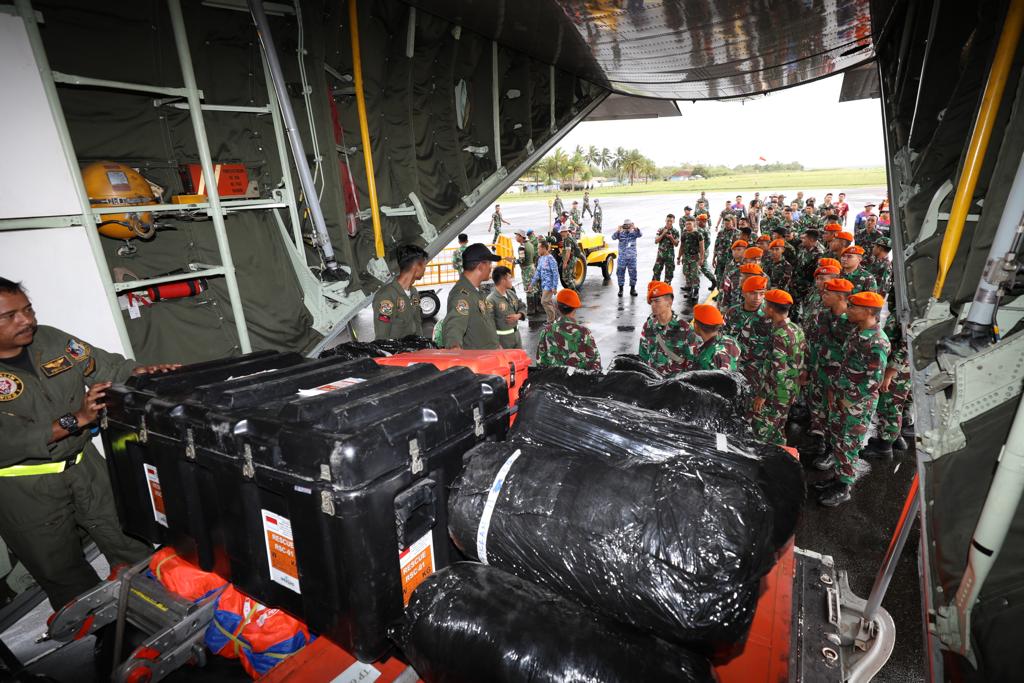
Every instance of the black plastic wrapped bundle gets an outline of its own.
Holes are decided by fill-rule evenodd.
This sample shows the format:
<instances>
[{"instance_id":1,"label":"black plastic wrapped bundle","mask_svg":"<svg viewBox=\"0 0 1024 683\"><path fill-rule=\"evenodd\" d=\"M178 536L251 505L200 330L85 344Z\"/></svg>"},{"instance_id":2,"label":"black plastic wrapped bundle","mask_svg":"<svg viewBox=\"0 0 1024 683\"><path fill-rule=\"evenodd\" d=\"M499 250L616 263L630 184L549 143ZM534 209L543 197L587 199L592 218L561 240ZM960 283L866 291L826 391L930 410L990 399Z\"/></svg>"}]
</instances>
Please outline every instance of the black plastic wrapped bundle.
<instances>
[{"instance_id":1,"label":"black plastic wrapped bundle","mask_svg":"<svg viewBox=\"0 0 1024 683\"><path fill-rule=\"evenodd\" d=\"M673 375L671 379L681 381L693 386L712 392L733 403L745 410L750 404L751 400L749 384L741 373L722 370L694 370Z\"/></svg>"},{"instance_id":2,"label":"black plastic wrapped bundle","mask_svg":"<svg viewBox=\"0 0 1024 683\"><path fill-rule=\"evenodd\" d=\"M457 563L430 576L415 590L404 619L393 631L393 636L416 671L426 683L560 683L567 682L648 683L665 681L706 682L714 681L707 659L599 616L536 585L492 567L474 563Z\"/></svg>"},{"instance_id":3,"label":"black plastic wrapped bundle","mask_svg":"<svg viewBox=\"0 0 1024 683\"><path fill-rule=\"evenodd\" d=\"M348 359L353 359L366 357L375 358L385 357L401 353L418 351L426 349L434 349L438 348L430 339L411 335L398 339L384 339L367 342L345 342L322 352L320 357L340 357Z\"/></svg>"},{"instance_id":4,"label":"black plastic wrapped bundle","mask_svg":"<svg viewBox=\"0 0 1024 683\"><path fill-rule=\"evenodd\" d=\"M750 435L750 425L745 419L745 404L724 398L716 393L674 378L653 378L646 374L627 370L610 371L606 374L587 372L562 366L552 366L532 369L521 393L522 401L536 388L554 386L564 388L570 395L616 400L630 405L666 413L702 429L730 434ZM728 372L721 384L726 385L730 382Z\"/></svg>"},{"instance_id":5,"label":"black plastic wrapped bundle","mask_svg":"<svg viewBox=\"0 0 1024 683\"><path fill-rule=\"evenodd\" d=\"M621 354L614 357L607 369L608 372L617 371L630 371L642 373L651 379L658 380L662 379L661 375L649 365L640 359L639 355L633 354Z\"/></svg>"},{"instance_id":6,"label":"black plastic wrapped bundle","mask_svg":"<svg viewBox=\"0 0 1024 683\"><path fill-rule=\"evenodd\" d=\"M598 454L625 461L636 459L659 461L680 457L698 469L705 460L726 465L739 480L750 482L757 486L772 513L772 541L777 548L784 544L795 531L804 496L803 469L790 454L780 447L754 441L748 438L688 426L675 417L614 401L573 395L560 386L538 386L520 399L517 419L511 431L512 436L555 452L568 451Z\"/></svg>"}]
</instances>

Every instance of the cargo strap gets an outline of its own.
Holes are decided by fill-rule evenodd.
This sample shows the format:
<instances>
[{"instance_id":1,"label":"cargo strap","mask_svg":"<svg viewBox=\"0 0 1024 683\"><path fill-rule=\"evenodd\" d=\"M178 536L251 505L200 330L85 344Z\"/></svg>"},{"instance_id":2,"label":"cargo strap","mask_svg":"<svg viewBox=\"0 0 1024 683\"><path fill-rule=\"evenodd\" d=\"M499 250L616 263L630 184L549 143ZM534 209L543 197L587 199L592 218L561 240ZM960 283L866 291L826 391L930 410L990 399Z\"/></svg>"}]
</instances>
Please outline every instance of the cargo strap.
<instances>
[{"instance_id":1,"label":"cargo strap","mask_svg":"<svg viewBox=\"0 0 1024 683\"><path fill-rule=\"evenodd\" d=\"M513 329L503 330L498 330L496 331L498 335L509 335L513 334L517 331L514 327Z\"/></svg>"},{"instance_id":2,"label":"cargo strap","mask_svg":"<svg viewBox=\"0 0 1024 683\"><path fill-rule=\"evenodd\" d=\"M664 354L672 361L678 363L686 363L687 361L669 349L666 342L659 332L656 336L659 347Z\"/></svg>"},{"instance_id":3,"label":"cargo strap","mask_svg":"<svg viewBox=\"0 0 1024 683\"><path fill-rule=\"evenodd\" d=\"M84 451L78 453L74 458L57 462L44 463L33 465L15 465L4 468L0 468L0 477L12 477L29 476L49 474L58 474L63 472L71 466L80 463L84 455Z\"/></svg>"}]
</instances>

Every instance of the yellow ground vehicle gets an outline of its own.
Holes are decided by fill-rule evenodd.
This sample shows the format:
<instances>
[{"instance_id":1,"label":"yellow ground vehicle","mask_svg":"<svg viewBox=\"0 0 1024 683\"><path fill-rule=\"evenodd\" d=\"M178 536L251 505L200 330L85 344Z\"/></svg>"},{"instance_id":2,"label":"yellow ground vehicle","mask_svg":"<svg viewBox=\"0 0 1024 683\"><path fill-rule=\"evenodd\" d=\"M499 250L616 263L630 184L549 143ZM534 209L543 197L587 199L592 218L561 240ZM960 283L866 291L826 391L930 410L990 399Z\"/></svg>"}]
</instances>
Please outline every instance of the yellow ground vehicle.
<instances>
[{"instance_id":1,"label":"yellow ground vehicle","mask_svg":"<svg viewBox=\"0 0 1024 683\"><path fill-rule=\"evenodd\" d=\"M588 266L600 267L604 281L610 279L614 273L617 257L617 250L609 246L605 237L602 233L584 231L578 239L579 245L583 253L584 259L576 258L571 267L572 283L563 278L562 286L579 288L586 280ZM557 260L561 265L561 256L559 246L555 245L553 252Z\"/></svg>"}]
</instances>

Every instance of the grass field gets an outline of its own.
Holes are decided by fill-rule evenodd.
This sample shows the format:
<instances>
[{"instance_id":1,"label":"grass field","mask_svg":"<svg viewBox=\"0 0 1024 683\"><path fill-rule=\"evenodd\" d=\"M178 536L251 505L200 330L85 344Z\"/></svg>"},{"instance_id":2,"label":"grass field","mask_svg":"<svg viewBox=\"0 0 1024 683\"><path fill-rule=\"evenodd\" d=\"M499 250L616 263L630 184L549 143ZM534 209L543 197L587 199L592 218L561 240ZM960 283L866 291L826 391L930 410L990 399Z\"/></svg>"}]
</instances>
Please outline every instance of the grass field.
<instances>
[{"instance_id":1,"label":"grass field","mask_svg":"<svg viewBox=\"0 0 1024 683\"><path fill-rule=\"evenodd\" d=\"M764 191L820 188L847 188L861 186L886 185L886 175L884 167L864 168L821 169L791 172L756 173L722 176L696 181L656 181L647 183L637 182L633 185L624 185L599 188L600 196L658 193L669 193L683 191L759 190ZM502 195L502 202L553 198L554 193L520 193Z\"/></svg>"}]
</instances>

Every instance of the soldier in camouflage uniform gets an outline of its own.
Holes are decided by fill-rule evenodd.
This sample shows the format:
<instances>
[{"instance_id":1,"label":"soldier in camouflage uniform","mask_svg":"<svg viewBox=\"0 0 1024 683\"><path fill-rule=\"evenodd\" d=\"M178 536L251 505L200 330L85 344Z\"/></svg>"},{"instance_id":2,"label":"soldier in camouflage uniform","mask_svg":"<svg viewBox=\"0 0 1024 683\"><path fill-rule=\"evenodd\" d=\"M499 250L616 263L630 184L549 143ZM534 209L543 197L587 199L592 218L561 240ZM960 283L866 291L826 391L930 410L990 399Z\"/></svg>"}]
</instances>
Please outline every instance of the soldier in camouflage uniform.
<instances>
[{"instance_id":1,"label":"soldier in camouflage uniform","mask_svg":"<svg viewBox=\"0 0 1024 683\"><path fill-rule=\"evenodd\" d=\"M563 366L598 372L602 369L598 348L591 332L585 327L575 321L576 310L582 305L579 296L574 290L562 289L556 298L559 315L555 322L546 325L540 336L536 354L538 366Z\"/></svg>"},{"instance_id":2,"label":"soldier in camouflage uniform","mask_svg":"<svg viewBox=\"0 0 1024 683\"><path fill-rule=\"evenodd\" d=\"M807 372L804 378L805 402L810 413L810 429L801 452L817 469L828 470L834 465L834 459L830 448L834 441L834 415L829 406L828 392L836 380L843 360L843 347L853 328L845 316L848 296L852 290L852 284L840 278L833 277L824 283L821 308L804 324L805 338L807 345Z\"/></svg>"},{"instance_id":3,"label":"soldier in camouflage uniform","mask_svg":"<svg viewBox=\"0 0 1024 683\"><path fill-rule=\"evenodd\" d=\"M463 273L463 254L468 245L468 235L463 233L458 236L458 246L454 251L452 255L452 266L456 273L460 275Z\"/></svg>"},{"instance_id":4,"label":"soldier in camouflage uniform","mask_svg":"<svg viewBox=\"0 0 1024 683\"><path fill-rule=\"evenodd\" d=\"M499 238L501 233L501 228L502 224L511 225L511 223L503 218L501 214L500 205L495 204L495 210L491 218L491 225L493 232L492 243L497 244Z\"/></svg>"},{"instance_id":5,"label":"soldier in camouflage uniform","mask_svg":"<svg viewBox=\"0 0 1024 683\"><path fill-rule=\"evenodd\" d=\"M583 198L583 205L581 215L581 219L586 216L588 212L593 215L590 204L590 198L589 191L585 191Z\"/></svg>"},{"instance_id":6,"label":"soldier in camouflage uniform","mask_svg":"<svg viewBox=\"0 0 1024 683\"><path fill-rule=\"evenodd\" d=\"M693 329L698 338L698 344L692 353L693 361L692 370L721 370L736 371L741 353L738 343L731 337L722 333L724 326L724 319L718 308L710 304L696 304L693 313Z\"/></svg>"},{"instance_id":7,"label":"soldier in camouflage uniform","mask_svg":"<svg viewBox=\"0 0 1024 683\"><path fill-rule=\"evenodd\" d=\"M700 271L705 259L705 243L703 233L696 231L695 220L691 217L685 222L683 235L679 248L678 262L682 265L684 281L684 287L687 291L687 295L691 301L697 301L700 284Z\"/></svg>"},{"instance_id":8,"label":"soldier in camouflage uniform","mask_svg":"<svg viewBox=\"0 0 1024 683\"><path fill-rule=\"evenodd\" d=\"M757 387L768 349L767 345L771 324L765 316L764 298L768 283L767 277L760 275L752 275L747 277L742 286L742 302L727 309L724 315L726 323L725 332L734 338L741 349L740 370L752 388Z\"/></svg>"},{"instance_id":9,"label":"soldier in camouflage uniform","mask_svg":"<svg viewBox=\"0 0 1024 683\"><path fill-rule=\"evenodd\" d=\"M675 219L674 214L668 214L664 226L657 232L654 240L657 246L657 252L653 270L652 280L671 283L674 273L676 259L675 254L675 249L680 240L679 230L674 227ZM663 269L665 274L664 281L661 276Z\"/></svg>"},{"instance_id":10,"label":"soldier in camouflage uniform","mask_svg":"<svg viewBox=\"0 0 1024 683\"><path fill-rule=\"evenodd\" d=\"M878 220L876 215L870 215L865 218L861 227L857 228L854 232L855 243L867 248L874 244L878 238L885 235L878 227Z\"/></svg>"},{"instance_id":11,"label":"soldier in camouflage uniform","mask_svg":"<svg viewBox=\"0 0 1024 683\"><path fill-rule=\"evenodd\" d=\"M577 241L573 236L571 227L566 224L561 226L560 231L561 239L560 266L560 270L563 286L572 289L576 289L576 286L573 274L573 264L576 259L583 259L583 253Z\"/></svg>"},{"instance_id":12,"label":"soldier in camouflage uniform","mask_svg":"<svg viewBox=\"0 0 1024 683\"><path fill-rule=\"evenodd\" d=\"M824 258L818 260L819 265L815 272L814 285L803 302L801 310L801 317L805 330L805 336L808 332L807 326L813 324L814 317L823 306L822 297L827 281L841 277L841 267L834 259Z\"/></svg>"},{"instance_id":13,"label":"soldier in camouflage uniform","mask_svg":"<svg viewBox=\"0 0 1024 683\"><path fill-rule=\"evenodd\" d=\"M891 250L891 240L887 237L879 237L872 247L871 261L866 265L876 281L879 293L888 300L892 292L893 278L892 263L889 258Z\"/></svg>"},{"instance_id":14,"label":"soldier in camouflage uniform","mask_svg":"<svg viewBox=\"0 0 1024 683\"><path fill-rule=\"evenodd\" d=\"M776 211L774 204L770 204L765 207L765 213L759 224L759 229L763 232L770 234L776 227L783 225L782 219Z\"/></svg>"},{"instance_id":15,"label":"soldier in camouflage uniform","mask_svg":"<svg viewBox=\"0 0 1024 683\"><path fill-rule=\"evenodd\" d=\"M569 222L572 227L572 230L575 235L579 234L582 228L582 218L578 203L579 202L573 200L569 214Z\"/></svg>"},{"instance_id":16,"label":"soldier in camouflage uniform","mask_svg":"<svg viewBox=\"0 0 1024 683\"><path fill-rule=\"evenodd\" d=\"M404 245L398 251L397 259L399 274L394 280L383 286L374 294L373 301L375 339L400 339L408 335L422 336L422 318L420 306L420 298L414 283L423 276L428 258L427 252L416 245Z\"/></svg>"},{"instance_id":17,"label":"soldier in camouflage uniform","mask_svg":"<svg viewBox=\"0 0 1024 683\"><path fill-rule=\"evenodd\" d=\"M560 216L564 210L564 204L557 192L553 201L552 206L553 214L556 216Z\"/></svg>"},{"instance_id":18,"label":"soldier in camouflage uniform","mask_svg":"<svg viewBox=\"0 0 1024 683\"><path fill-rule=\"evenodd\" d=\"M850 490L855 479L855 466L878 402L879 390L891 350L889 340L878 324L884 300L877 292L864 291L849 296L848 318L856 327L855 333L850 336L844 348L841 370L830 398L830 407L836 414L840 425L834 450L836 462L833 472L833 483L820 491L819 503L825 506L834 507L851 500Z\"/></svg>"},{"instance_id":19,"label":"soldier in camouflage uniform","mask_svg":"<svg viewBox=\"0 0 1024 683\"><path fill-rule=\"evenodd\" d=\"M674 295L671 285L665 282L655 281L650 283L648 290L648 301L651 305L652 313L643 326L638 351L640 359L664 376L669 376L691 369L693 362L693 353L697 343L696 334L688 323L677 316L672 310Z\"/></svg>"},{"instance_id":20,"label":"soldier in camouflage uniform","mask_svg":"<svg viewBox=\"0 0 1024 683\"><path fill-rule=\"evenodd\" d=\"M899 324L895 316L890 314L883 329L891 344L891 352L879 390L879 396L876 414L876 437L871 437L861 454L886 458L893 454L893 445L900 436L904 409L910 397L911 381L906 342Z\"/></svg>"},{"instance_id":21,"label":"soldier in camouflage uniform","mask_svg":"<svg viewBox=\"0 0 1024 683\"><path fill-rule=\"evenodd\" d=\"M819 241L819 231L815 229L808 229L801 237L801 246L797 253L797 262L794 270L791 288L796 305L800 306L814 285L814 273L818 266L818 259L824 256L825 250L823 246Z\"/></svg>"},{"instance_id":22,"label":"soldier in camouflage uniform","mask_svg":"<svg viewBox=\"0 0 1024 683\"><path fill-rule=\"evenodd\" d=\"M860 245L855 245L845 248L840 259L843 270L842 278L852 281L854 288L854 292L869 291L877 291L878 287L874 277L868 270L861 265L865 251Z\"/></svg>"},{"instance_id":23,"label":"soldier in camouflage uniform","mask_svg":"<svg viewBox=\"0 0 1024 683\"><path fill-rule=\"evenodd\" d=\"M522 348L522 341L518 326L519 322L526 319L526 306L517 296L514 287L513 276L511 270L504 266L499 266L493 269L492 277L494 286L486 301L487 310L493 317L500 347L504 349L511 349Z\"/></svg>"},{"instance_id":24,"label":"soldier in camouflage uniform","mask_svg":"<svg viewBox=\"0 0 1024 683\"><path fill-rule=\"evenodd\" d=\"M721 294L720 303L721 310L725 312L742 303L742 286L749 277L753 276L766 275L759 263L741 263L728 277Z\"/></svg>"},{"instance_id":25,"label":"soldier in camouflage uniform","mask_svg":"<svg viewBox=\"0 0 1024 683\"><path fill-rule=\"evenodd\" d=\"M805 203L803 195L804 195L803 191L798 191L793 201L792 201L791 205L795 205L799 209L803 209Z\"/></svg>"},{"instance_id":26,"label":"soldier in camouflage uniform","mask_svg":"<svg viewBox=\"0 0 1024 683\"><path fill-rule=\"evenodd\" d=\"M765 310L767 318L771 321L771 330L767 344L768 350L765 365L760 374L760 384L754 388L753 429L755 436L764 442L782 446L786 443L785 428L790 408L796 400L800 390L799 380L804 368L806 349L803 331L793 322L788 319L793 300L790 294L780 289L771 289L765 295Z\"/></svg>"},{"instance_id":27,"label":"soldier in camouflage uniform","mask_svg":"<svg viewBox=\"0 0 1024 683\"><path fill-rule=\"evenodd\" d=\"M829 256L837 260L841 260L842 255L846 248L852 245L853 237L851 233L842 231L840 232L834 232L831 240L828 246L829 252Z\"/></svg>"},{"instance_id":28,"label":"soldier in camouflage uniform","mask_svg":"<svg viewBox=\"0 0 1024 683\"><path fill-rule=\"evenodd\" d=\"M701 272L709 281L711 290L718 286L718 281L713 272L709 269L708 265L707 254L711 253L712 245L712 240L710 232L710 226L705 214L702 214L696 218L696 231L702 236L705 256L698 265Z\"/></svg>"},{"instance_id":29,"label":"soldier in camouflage uniform","mask_svg":"<svg viewBox=\"0 0 1024 683\"><path fill-rule=\"evenodd\" d=\"M798 233L801 234L805 230L811 228L821 229L824 225L824 221L815 211L813 205L808 205L803 208L802 213L796 225Z\"/></svg>"},{"instance_id":30,"label":"soldier in camouflage uniform","mask_svg":"<svg viewBox=\"0 0 1024 683\"><path fill-rule=\"evenodd\" d=\"M723 221L723 226L717 234L715 241L712 260L715 279L720 286L724 281L725 271L729 263L729 255L733 245L739 239L739 231L735 227L731 218L727 221Z\"/></svg>"},{"instance_id":31,"label":"soldier in camouflage uniform","mask_svg":"<svg viewBox=\"0 0 1024 683\"><path fill-rule=\"evenodd\" d=\"M770 285L773 289L784 290L788 290L793 277L793 267L791 263L785 256L787 244L783 239L775 239L769 245L770 258L766 272L769 278Z\"/></svg>"},{"instance_id":32,"label":"soldier in camouflage uniform","mask_svg":"<svg viewBox=\"0 0 1024 683\"><path fill-rule=\"evenodd\" d=\"M725 208L720 212L718 220L715 226L716 230L720 229L723 223L728 216L736 220L737 216L735 211L733 210L731 200L725 200Z\"/></svg>"},{"instance_id":33,"label":"soldier in camouflage uniform","mask_svg":"<svg viewBox=\"0 0 1024 683\"><path fill-rule=\"evenodd\" d=\"M594 198L594 205L592 214L593 216L592 224L591 228L593 232L602 233L603 211L598 199Z\"/></svg>"}]
</instances>

